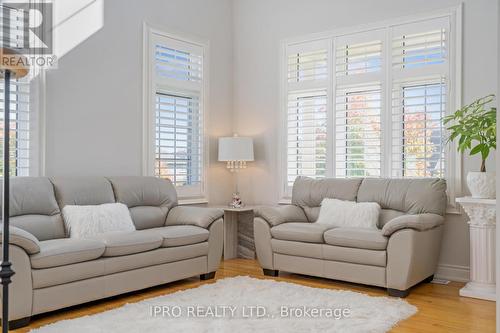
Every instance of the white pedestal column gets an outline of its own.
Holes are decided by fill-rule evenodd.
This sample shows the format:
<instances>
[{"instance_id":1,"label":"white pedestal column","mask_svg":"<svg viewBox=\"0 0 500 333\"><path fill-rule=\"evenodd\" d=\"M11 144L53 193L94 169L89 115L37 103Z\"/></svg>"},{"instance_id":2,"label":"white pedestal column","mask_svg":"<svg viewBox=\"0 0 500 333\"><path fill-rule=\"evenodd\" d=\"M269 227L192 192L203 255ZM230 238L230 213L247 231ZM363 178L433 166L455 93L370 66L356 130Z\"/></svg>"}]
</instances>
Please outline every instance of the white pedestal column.
<instances>
[{"instance_id":1,"label":"white pedestal column","mask_svg":"<svg viewBox=\"0 0 500 333\"><path fill-rule=\"evenodd\" d=\"M460 290L460 295L464 296L495 301L496 297L495 269L496 209L496 201L493 199L478 199L470 197L463 197L456 200L463 208L470 219L469 223L470 233L470 280L465 287Z\"/></svg>"}]
</instances>

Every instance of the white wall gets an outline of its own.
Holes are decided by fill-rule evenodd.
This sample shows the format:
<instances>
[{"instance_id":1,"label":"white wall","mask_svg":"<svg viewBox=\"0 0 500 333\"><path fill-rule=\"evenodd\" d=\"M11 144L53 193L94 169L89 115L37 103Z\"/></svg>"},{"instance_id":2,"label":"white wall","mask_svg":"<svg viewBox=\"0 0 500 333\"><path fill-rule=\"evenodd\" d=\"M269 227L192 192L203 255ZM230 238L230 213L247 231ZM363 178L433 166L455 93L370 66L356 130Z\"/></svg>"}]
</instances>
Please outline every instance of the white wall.
<instances>
[{"instance_id":1,"label":"white wall","mask_svg":"<svg viewBox=\"0 0 500 333\"><path fill-rule=\"evenodd\" d=\"M238 178L240 193L249 201L258 204L269 204L278 202L278 154L277 147L279 126L278 122L279 108L279 54L280 40L285 38L377 21L459 5L460 0L439 0L435 1L407 0L388 0L380 1L358 0L340 0L336 1L324 0L305 1L297 0L234 0L234 94L235 130L241 135L249 135L256 138L256 162ZM497 0L466 0L464 4L463 39L463 101L468 102L482 96L496 91L497 85ZM460 275L466 279L468 273L463 269L469 266L468 229L464 216L454 215L447 218L440 262L447 269L446 274ZM463 157L464 175L469 170L479 169L478 158ZM494 165L493 157L487 165L492 169Z\"/></svg>"},{"instance_id":2,"label":"white wall","mask_svg":"<svg viewBox=\"0 0 500 333\"><path fill-rule=\"evenodd\" d=\"M147 0L105 0L104 5L104 19L102 28L67 52L59 61L59 69L48 72L47 78L46 115L46 175L140 175L142 171L142 83L143 21L147 22L153 26L168 31L178 31L210 40L210 110L208 131L210 143L209 197L213 203L227 202L233 188L233 181L223 164L217 162L216 137L232 133L232 0ZM81 31L77 29L83 25L69 25L80 42ZM66 5L68 0L56 0L56 7ZM74 3L92 3L92 1L70 0ZM87 7L82 6L82 10L71 12L84 13ZM66 30L64 36L72 36Z\"/></svg>"}]
</instances>

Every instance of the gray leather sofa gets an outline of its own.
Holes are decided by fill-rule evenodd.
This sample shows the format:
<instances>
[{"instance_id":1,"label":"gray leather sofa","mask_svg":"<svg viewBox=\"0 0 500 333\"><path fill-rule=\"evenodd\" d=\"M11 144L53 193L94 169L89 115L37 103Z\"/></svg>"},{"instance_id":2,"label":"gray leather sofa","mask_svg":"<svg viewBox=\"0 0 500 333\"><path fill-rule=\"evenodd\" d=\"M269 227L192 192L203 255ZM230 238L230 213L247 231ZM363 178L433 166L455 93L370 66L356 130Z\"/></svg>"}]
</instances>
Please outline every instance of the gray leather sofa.
<instances>
[{"instance_id":1,"label":"gray leather sofa","mask_svg":"<svg viewBox=\"0 0 500 333\"><path fill-rule=\"evenodd\" d=\"M203 279L213 278L221 260L223 244L222 210L200 207L178 206L176 191L170 181L151 177L92 177L70 178L17 177L11 180L11 226L10 255L15 273L12 279L9 315L15 327L28 323L30 316L74 305L199 275ZM94 205L119 202L128 206L137 231L127 233L96 237L92 239L68 239L61 212L64 205Z\"/></svg>"},{"instance_id":2,"label":"gray leather sofa","mask_svg":"<svg viewBox=\"0 0 500 333\"><path fill-rule=\"evenodd\" d=\"M262 207L257 210L254 222L254 235L258 260L266 275L277 276L279 270L383 287L387 289L390 296L406 297L411 287L422 281L431 280L436 268L440 250L444 216L447 204L446 183L441 179L329 179L315 180L300 176L293 185L292 204L275 207ZM335 228L330 226L312 223L318 218L321 200L326 197L359 202L377 202L382 207L377 230L343 227Z\"/></svg>"}]
</instances>

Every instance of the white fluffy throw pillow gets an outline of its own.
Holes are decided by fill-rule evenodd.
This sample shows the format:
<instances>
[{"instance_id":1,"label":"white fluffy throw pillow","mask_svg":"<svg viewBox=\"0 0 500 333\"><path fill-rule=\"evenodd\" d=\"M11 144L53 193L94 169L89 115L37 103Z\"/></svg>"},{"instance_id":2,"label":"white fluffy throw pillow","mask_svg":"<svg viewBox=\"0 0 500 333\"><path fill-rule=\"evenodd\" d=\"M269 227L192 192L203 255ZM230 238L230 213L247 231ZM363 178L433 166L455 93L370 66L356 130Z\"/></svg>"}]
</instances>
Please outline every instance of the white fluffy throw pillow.
<instances>
[{"instance_id":1,"label":"white fluffy throw pillow","mask_svg":"<svg viewBox=\"0 0 500 333\"><path fill-rule=\"evenodd\" d=\"M121 231L132 231L136 230L130 215L129 209L126 205L119 203L107 203L109 204L80 206L74 205L68 205L63 208L62 212L67 232L69 233L70 238L88 238L103 233Z\"/></svg>"},{"instance_id":2,"label":"white fluffy throw pillow","mask_svg":"<svg viewBox=\"0 0 500 333\"><path fill-rule=\"evenodd\" d=\"M319 216L316 223L332 225L338 227L355 227L376 229L381 208L378 203L370 202L366 202L358 203L350 201L346 201L335 199L326 198L322 200Z\"/></svg>"}]
</instances>

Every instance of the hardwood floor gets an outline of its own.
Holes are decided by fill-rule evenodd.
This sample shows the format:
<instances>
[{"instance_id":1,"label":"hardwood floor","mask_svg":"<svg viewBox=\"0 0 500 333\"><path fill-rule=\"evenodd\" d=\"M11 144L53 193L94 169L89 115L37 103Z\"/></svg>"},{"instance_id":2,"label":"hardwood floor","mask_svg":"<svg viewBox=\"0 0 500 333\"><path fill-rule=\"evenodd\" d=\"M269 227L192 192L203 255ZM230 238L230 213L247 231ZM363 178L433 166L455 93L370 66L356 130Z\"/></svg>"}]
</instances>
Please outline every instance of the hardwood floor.
<instances>
[{"instance_id":1,"label":"hardwood floor","mask_svg":"<svg viewBox=\"0 0 500 333\"><path fill-rule=\"evenodd\" d=\"M483 333L495 331L495 303L487 301L458 297L458 291L464 284L453 282L448 285L422 284L412 289L411 295L405 300L418 307L418 313L395 327L392 332L430 332L434 333L443 332L479 332ZM196 287L205 283L210 283L215 280L201 281L197 278L192 278L157 287L82 305L34 317L28 327L16 330L14 332L27 332L31 329L61 320L68 319L101 312L130 303L153 297L168 294L180 290ZM320 288L339 289L347 289L375 296L386 296L385 289L370 287L330 280L280 272L279 280ZM253 260L234 259L224 261L216 275L216 279L240 275L246 275L258 278L265 278L257 262Z\"/></svg>"}]
</instances>

